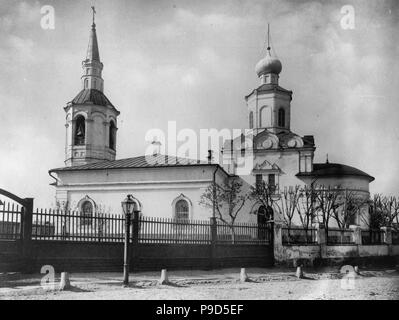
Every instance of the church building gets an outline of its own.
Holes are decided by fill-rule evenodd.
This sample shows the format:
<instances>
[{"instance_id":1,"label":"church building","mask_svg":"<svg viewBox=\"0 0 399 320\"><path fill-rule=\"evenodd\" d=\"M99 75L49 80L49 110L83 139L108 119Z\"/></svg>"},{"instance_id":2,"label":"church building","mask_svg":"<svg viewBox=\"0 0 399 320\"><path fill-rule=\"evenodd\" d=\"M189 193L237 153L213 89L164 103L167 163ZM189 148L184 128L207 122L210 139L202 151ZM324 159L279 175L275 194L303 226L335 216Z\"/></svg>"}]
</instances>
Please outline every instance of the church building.
<instances>
[{"instance_id":1,"label":"church building","mask_svg":"<svg viewBox=\"0 0 399 320\"><path fill-rule=\"evenodd\" d=\"M248 113L248 134L226 142L223 149L222 164L217 163L155 154L150 157L144 155L125 159L117 159L117 140L119 111L104 94L104 81L102 77L103 64L100 59L96 30L96 26L93 19L86 58L83 62L82 89L72 101L64 108L66 115L65 167L50 170L49 174L55 179L56 200L59 207L82 211L87 215L95 212L121 214L121 201L130 193L142 205L142 215L163 217L202 220L210 218L213 212L199 205L200 198L206 188L214 181L219 182L238 176L248 185L253 185L262 180L271 185L275 185L277 193L285 187L308 184L316 179L325 185L356 190L369 197L369 183L375 179L362 171L346 165L331 163L314 163L315 141L312 135L300 136L292 131L291 106L293 92L280 86L279 79L283 64L273 55L269 46L266 55L256 66L256 73L261 84L245 97ZM259 209L256 204L251 203L246 206L241 218L245 221L256 221L256 215L250 214ZM239 164L243 156L250 159L252 167L249 173L245 175L239 173Z\"/></svg>"}]
</instances>

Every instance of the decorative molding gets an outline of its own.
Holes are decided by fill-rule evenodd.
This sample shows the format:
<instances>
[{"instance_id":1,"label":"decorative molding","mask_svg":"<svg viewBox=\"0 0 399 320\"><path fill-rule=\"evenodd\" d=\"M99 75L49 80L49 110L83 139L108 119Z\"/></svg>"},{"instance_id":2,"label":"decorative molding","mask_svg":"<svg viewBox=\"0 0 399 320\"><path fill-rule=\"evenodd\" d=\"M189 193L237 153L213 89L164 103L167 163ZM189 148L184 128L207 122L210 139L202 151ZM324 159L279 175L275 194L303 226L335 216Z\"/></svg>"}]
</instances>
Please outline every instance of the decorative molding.
<instances>
[{"instance_id":1,"label":"decorative molding","mask_svg":"<svg viewBox=\"0 0 399 320\"><path fill-rule=\"evenodd\" d=\"M264 171L272 171L281 172L281 170L279 166L277 164L273 163L273 164L268 161L269 160L264 160L263 163L259 164L259 163L254 166L253 170Z\"/></svg>"},{"instance_id":2,"label":"decorative molding","mask_svg":"<svg viewBox=\"0 0 399 320\"><path fill-rule=\"evenodd\" d=\"M89 201L93 206L93 210L94 210L93 214L97 212L97 205L95 201L90 197L87 194L85 197L80 200L79 201L76 206L76 209L79 211L81 211L81 208L84 202Z\"/></svg>"},{"instance_id":3,"label":"decorative molding","mask_svg":"<svg viewBox=\"0 0 399 320\"><path fill-rule=\"evenodd\" d=\"M173 200L171 205L172 207L172 218L175 218L175 207L177 203L179 200L183 200L187 201L189 210L189 218L190 220L193 219L193 205L191 200L186 196L182 193L180 195Z\"/></svg>"}]
</instances>

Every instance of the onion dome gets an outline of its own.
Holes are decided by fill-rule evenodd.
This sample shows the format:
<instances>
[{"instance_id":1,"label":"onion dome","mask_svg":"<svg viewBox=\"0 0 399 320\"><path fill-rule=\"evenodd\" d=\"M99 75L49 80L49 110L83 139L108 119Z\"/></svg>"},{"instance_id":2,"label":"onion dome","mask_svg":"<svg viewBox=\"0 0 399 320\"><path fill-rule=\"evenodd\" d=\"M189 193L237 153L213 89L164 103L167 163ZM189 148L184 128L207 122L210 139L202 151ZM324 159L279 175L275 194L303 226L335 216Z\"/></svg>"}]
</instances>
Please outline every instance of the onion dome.
<instances>
[{"instance_id":1,"label":"onion dome","mask_svg":"<svg viewBox=\"0 0 399 320\"><path fill-rule=\"evenodd\" d=\"M268 52L265 57L258 62L255 68L255 70L258 76L259 77L266 74L276 74L278 75L282 70L282 65L279 59L275 57L271 57L270 50L268 50Z\"/></svg>"}]
</instances>

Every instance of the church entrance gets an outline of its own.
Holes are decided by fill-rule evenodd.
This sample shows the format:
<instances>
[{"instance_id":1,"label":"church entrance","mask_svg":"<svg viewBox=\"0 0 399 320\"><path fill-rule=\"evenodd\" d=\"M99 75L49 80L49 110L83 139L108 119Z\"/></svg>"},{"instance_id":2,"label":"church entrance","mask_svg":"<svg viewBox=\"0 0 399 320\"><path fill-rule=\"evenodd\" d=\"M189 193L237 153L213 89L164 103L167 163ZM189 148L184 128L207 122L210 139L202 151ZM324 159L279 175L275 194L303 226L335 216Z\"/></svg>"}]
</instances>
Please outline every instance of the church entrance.
<instances>
[{"instance_id":1,"label":"church entrance","mask_svg":"<svg viewBox=\"0 0 399 320\"><path fill-rule=\"evenodd\" d=\"M272 240L272 235L273 233L271 221L273 218L273 210L270 206L266 207L262 205L263 206L260 206L257 212L258 237L258 239L268 239Z\"/></svg>"}]
</instances>

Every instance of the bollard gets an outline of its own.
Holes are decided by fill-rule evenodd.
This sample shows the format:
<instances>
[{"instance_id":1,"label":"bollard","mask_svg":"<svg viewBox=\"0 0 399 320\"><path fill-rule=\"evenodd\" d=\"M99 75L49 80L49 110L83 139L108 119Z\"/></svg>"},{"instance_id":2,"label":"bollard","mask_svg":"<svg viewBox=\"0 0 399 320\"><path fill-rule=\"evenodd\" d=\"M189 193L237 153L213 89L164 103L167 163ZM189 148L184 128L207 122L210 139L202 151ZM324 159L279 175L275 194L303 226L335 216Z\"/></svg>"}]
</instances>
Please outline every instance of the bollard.
<instances>
[{"instance_id":1,"label":"bollard","mask_svg":"<svg viewBox=\"0 0 399 320\"><path fill-rule=\"evenodd\" d=\"M246 269L245 268L241 268L240 275L240 282L246 282L248 281L248 277L246 271Z\"/></svg>"},{"instance_id":2,"label":"bollard","mask_svg":"<svg viewBox=\"0 0 399 320\"><path fill-rule=\"evenodd\" d=\"M302 267L300 266L298 266L296 272L296 277L299 279L303 278L303 274Z\"/></svg>"},{"instance_id":3,"label":"bollard","mask_svg":"<svg viewBox=\"0 0 399 320\"><path fill-rule=\"evenodd\" d=\"M166 269L162 269L161 273L161 277L159 281L160 286L161 285L164 285L169 283L168 274L167 276L167 271Z\"/></svg>"},{"instance_id":4,"label":"bollard","mask_svg":"<svg viewBox=\"0 0 399 320\"><path fill-rule=\"evenodd\" d=\"M59 290L66 290L70 289L70 283L69 276L68 272L62 272L61 275L61 279L60 283Z\"/></svg>"},{"instance_id":5,"label":"bollard","mask_svg":"<svg viewBox=\"0 0 399 320\"><path fill-rule=\"evenodd\" d=\"M359 274L359 270L358 266L355 266L354 268L354 272L357 274Z\"/></svg>"}]
</instances>

